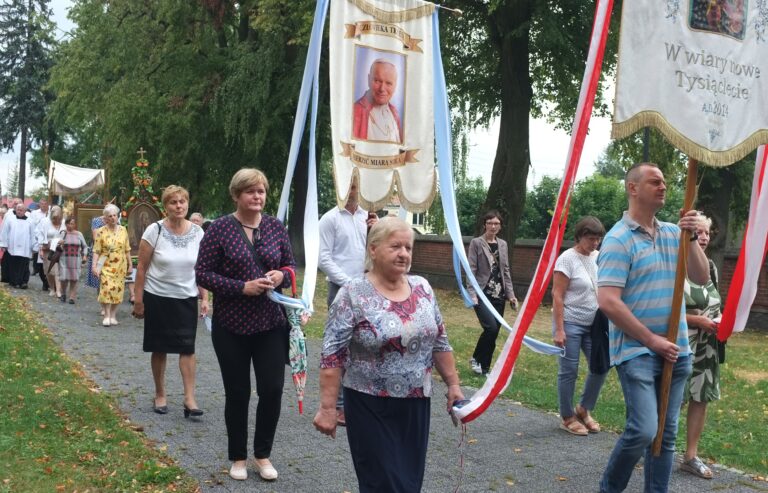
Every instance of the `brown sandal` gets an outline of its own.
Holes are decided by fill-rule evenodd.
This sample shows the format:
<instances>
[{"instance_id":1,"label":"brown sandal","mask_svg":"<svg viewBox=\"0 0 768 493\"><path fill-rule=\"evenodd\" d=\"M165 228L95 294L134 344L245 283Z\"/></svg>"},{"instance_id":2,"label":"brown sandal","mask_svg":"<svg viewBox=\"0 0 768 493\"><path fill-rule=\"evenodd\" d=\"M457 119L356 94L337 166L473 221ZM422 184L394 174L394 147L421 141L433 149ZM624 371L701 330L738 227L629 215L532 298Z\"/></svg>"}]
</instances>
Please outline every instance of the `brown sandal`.
<instances>
[{"instance_id":1,"label":"brown sandal","mask_svg":"<svg viewBox=\"0 0 768 493\"><path fill-rule=\"evenodd\" d=\"M575 415L578 420L583 424L590 433L597 433L601 431L601 427L599 423L594 420L589 414L588 411L580 406L577 406L575 410Z\"/></svg>"},{"instance_id":2,"label":"brown sandal","mask_svg":"<svg viewBox=\"0 0 768 493\"><path fill-rule=\"evenodd\" d=\"M588 436L588 429L575 417L573 416L562 421L559 427L563 430L574 435L581 436Z\"/></svg>"}]
</instances>

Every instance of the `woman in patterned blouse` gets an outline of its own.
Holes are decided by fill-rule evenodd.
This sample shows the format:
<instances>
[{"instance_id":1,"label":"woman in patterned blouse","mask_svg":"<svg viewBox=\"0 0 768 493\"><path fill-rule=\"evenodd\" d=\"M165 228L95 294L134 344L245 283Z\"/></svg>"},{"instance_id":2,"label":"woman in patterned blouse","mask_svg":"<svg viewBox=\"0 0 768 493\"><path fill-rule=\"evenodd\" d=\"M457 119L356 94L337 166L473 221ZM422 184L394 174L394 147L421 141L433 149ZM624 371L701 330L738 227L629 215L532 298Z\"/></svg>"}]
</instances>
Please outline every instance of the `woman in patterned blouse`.
<instances>
[{"instance_id":1,"label":"woman in patterned blouse","mask_svg":"<svg viewBox=\"0 0 768 493\"><path fill-rule=\"evenodd\" d=\"M281 268L296 268L286 228L278 220L263 213L268 187L267 177L257 169L242 169L233 176L228 190L236 204L236 212L213 221L203 236L195 269L198 284L213 293L212 341L220 365L225 391L225 419L228 436L228 455L233 463L229 475L236 480L247 480L247 436L251 362L256 376L258 401L254 442L255 470L263 480L274 480L279 475L269 460L280 412L288 347L288 332L287 321L281 307L268 298L267 290L290 286L290 278Z\"/></svg>"},{"instance_id":2,"label":"woman in patterned blouse","mask_svg":"<svg viewBox=\"0 0 768 493\"><path fill-rule=\"evenodd\" d=\"M344 367L343 386L348 441L361 493L373 491L404 492L421 491L427 450L430 415L430 398L433 392L431 373L434 365L447 386L447 408L449 412L454 402L463 399L452 351L434 293L425 278L409 274L413 236L409 226L399 218L389 217L379 221L370 231L366 253L366 274L342 287L330 309L323 344L320 375L321 406L314 419L314 425L320 432L335 437L336 423L336 401Z\"/></svg>"}]
</instances>

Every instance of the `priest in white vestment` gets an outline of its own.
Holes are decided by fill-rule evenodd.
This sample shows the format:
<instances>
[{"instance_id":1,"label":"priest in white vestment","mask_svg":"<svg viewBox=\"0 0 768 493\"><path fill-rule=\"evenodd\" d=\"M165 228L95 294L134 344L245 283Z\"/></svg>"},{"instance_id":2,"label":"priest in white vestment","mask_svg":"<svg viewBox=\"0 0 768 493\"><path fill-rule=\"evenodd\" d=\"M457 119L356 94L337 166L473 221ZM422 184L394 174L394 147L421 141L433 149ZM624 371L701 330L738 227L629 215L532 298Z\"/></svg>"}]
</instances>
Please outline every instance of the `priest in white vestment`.
<instances>
[{"instance_id":1,"label":"priest in white vestment","mask_svg":"<svg viewBox=\"0 0 768 493\"><path fill-rule=\"evenodd\" d=\"M26 206L18 203L14 209L15 217L11 219L6 218L0 230L0 246L5 252L3 256L8 256L8 283L13 287L27 289L30 275L29 266L35 244L35 229L33 224L26 215Z\"/></svg>"}]
</instances>

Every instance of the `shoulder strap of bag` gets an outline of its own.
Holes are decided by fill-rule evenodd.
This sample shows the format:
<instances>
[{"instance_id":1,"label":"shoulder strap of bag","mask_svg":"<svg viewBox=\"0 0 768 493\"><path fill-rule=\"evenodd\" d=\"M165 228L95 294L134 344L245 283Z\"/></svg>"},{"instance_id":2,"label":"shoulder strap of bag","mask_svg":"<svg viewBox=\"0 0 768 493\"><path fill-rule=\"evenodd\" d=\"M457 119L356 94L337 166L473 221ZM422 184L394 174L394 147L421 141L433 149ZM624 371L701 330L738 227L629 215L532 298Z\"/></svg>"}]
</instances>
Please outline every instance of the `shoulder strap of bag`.
<instances>
[{"instance_id":1,"label":"shoulder strap of bag","mask_svg":"<svg viewBox=\"0 0 768 493\"><path fill-rule=\"evenodd\" d=\"M161 226L162 220L161 218L161 220L156 222L157 228L158 229L154 247L152 248L156 248L157 245L161 236L162 228L162 224Z\"/></svg>"},{"instance_id":2,"label":"shoulder strap of bag","mask_svg":"<svg viewBox=\"0 0 768 493\"><path fill-rule=\"evenodd\" d=\"M245 243L248 245L253 256L254 261L256 264L262 271L265 274L267 270L261 260L257 250L254 243L248 238L243 228L241 223L234 217L234 214L230 214L231 220L238 226L238 230Z\"/></svg>"}]
</instances>

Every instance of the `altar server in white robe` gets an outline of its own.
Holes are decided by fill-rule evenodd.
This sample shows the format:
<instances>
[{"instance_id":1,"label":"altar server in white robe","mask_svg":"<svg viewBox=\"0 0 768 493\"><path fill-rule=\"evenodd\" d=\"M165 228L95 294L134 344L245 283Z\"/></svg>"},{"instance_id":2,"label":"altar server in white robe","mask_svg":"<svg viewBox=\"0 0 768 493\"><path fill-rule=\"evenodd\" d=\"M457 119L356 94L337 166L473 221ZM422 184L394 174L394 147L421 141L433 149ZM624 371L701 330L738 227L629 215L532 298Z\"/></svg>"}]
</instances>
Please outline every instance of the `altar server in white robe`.
<instances>
[{"instance_id":1,"label":"altar server in white robe","mask_svg":"<svg viewBox=\"0 0 768 493\"><path fill-rule=\"evenodd\" d=\"M26 206L22 204L17 204L14 210L15 216L14 220L5 220L0 231L0 247L5 250L4 256L8 255L9 284L13 287L27 289L30 275L29 266L35 244L35 227L26 215Z\"/></svg>"}]
</instances>

